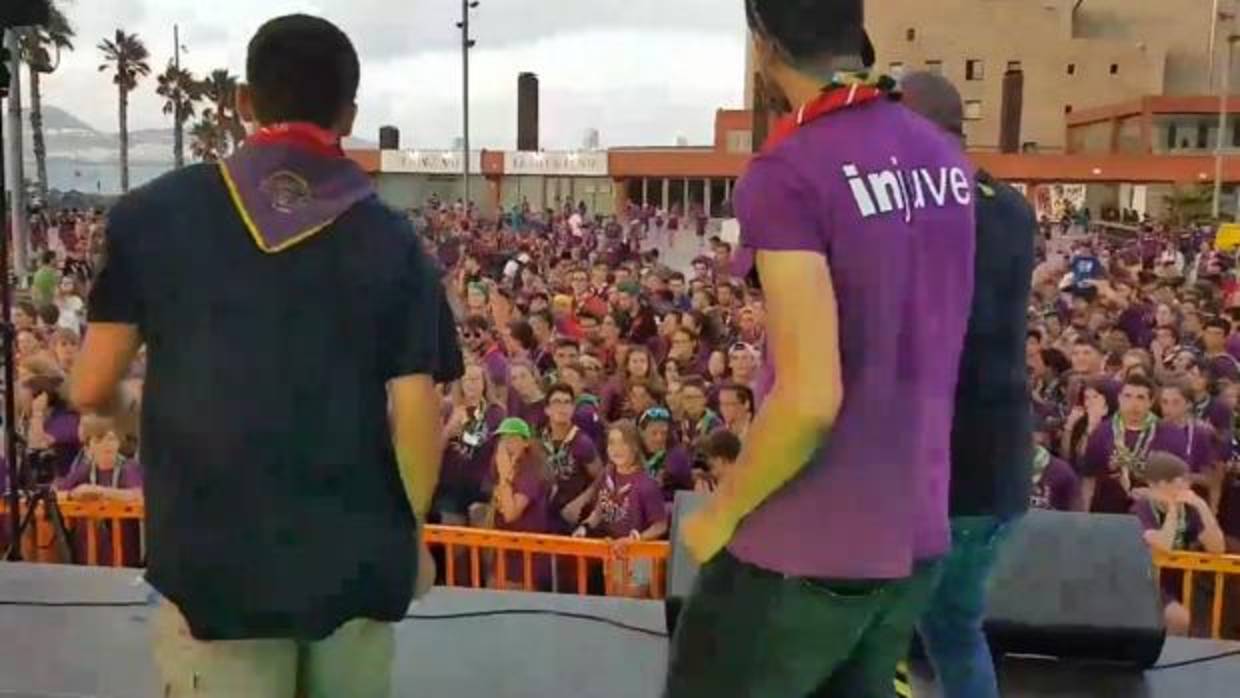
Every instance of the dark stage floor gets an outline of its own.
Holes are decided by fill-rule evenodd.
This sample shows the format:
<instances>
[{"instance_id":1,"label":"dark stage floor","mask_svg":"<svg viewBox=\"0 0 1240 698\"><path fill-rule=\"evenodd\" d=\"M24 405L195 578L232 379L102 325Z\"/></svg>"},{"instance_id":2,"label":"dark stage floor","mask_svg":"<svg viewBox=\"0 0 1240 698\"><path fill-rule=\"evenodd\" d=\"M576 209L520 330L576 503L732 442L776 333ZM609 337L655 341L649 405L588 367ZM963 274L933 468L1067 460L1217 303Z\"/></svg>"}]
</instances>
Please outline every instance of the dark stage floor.
<instances>
[{"instance_id":1,"label":"dark stage floor","mask_svg":"<svg viewBox=\"0 0 1240 698\"><path fill-rule=\"evenodd\" d=\"M666 667L667 640L601 623L543 615L513 615L481 618L407 621L399 626L395 697L575 698L656 698ZM133 571L0 563L0 698L68 697L155 698L153 671L146 643L147 607L80 607L19 605L76 602L146 602L153 594ZM1240 658L1234 657L1216 662L1143 674L1024 661L1005 662L1003 695L1014 698L1234 698L1240 694ZM662 603L580 597L561 595L515 594L438 589L410 611L417 615L440 615L509 609L531 609L598 616L659 633L665 629ZM1176 661L1236 648L1218 643L1186 641L1169 645L1163 661ZM921 681L917 696L937 695Z\"/></svg>"}]
</instances>

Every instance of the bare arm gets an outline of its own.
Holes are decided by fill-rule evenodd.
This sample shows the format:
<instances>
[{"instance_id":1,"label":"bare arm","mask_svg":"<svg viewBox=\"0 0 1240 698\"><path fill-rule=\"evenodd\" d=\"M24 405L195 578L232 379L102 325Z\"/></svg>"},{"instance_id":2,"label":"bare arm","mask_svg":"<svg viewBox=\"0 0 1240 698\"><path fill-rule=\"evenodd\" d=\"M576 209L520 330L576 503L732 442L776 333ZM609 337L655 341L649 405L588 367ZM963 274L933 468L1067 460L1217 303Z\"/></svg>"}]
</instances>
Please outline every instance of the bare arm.
<instances>
[{"instance_id":1,"label":"bare arm","mask_svg":"<svg viewBox=\"0 0 1240 698\"><path fill-rule=\"evenodd\" d=\"M391 380L388 386L394 447L403 484L413 512L423 523L430 509L440 472L443 443L439 394L431 377L427 375L412 375Z\"/></svg>"},{"instance_id":2,"label":"bare arm","mask_svg":"<svg viewBox=\"0 0 1240 698\"><path fill-rule=\"evenodd\" d=\"M88 327L82 349L74 364L70 387L70 402L81 412L113 414L119 406L119 386L127 374L141 344L140 334L136 325L113 323L91 323Z\"/></svg>"},{"instance_id":3,"label":"bare arm","mask_svg":"<svg viewBox=\"0 0 1240 698\"><path fill-rule=\"evenodd\" d=\"M512 523L521 517L525 512L530 502L529 497L524 494L515 492L511 482L502 481L496 485L495 494L497 512L503 519L505 523Z\"/></svg>"},{"instance_id":4,"label":"bare arm","mask_svg":"<svg viewBox=\"0 0 1240 698\"><path fill-rule=\"evenodd\" d=\"M669 529L669 522L667 518L652 525L648 528L640 532L639 540L646 541L658 540L666 537Z\"/></svg>"},{"instance_id":5,"label":"bare arm","mask_svg":"<svg viewBox=\"0 0 1240 698\"><path fill-rule=\"evenodd\" d=\"M1197 540L1206 552L1212 554L1224 554L1226 550L1226 540L1215 516L1206 502L1190 490L1191 497L1187 503L1196 510L1202 523L1202 530Z\"/></svg>"},{"instance_id":6,"label":"bare arm","mask_svg":"<svg viewBox=\"0 0 1240 698\"><path fill-rule=\"evenodd\" d=\"M1096 488L1097 480L1095 477L1084 477L1081 482L1081 511L1087 512L1091 511L1094 496Z\"/></svg>"},{"instance_id":7,"label":"bare arm","mask_svg":"<svg viewBox=\"0 0 1240 698\"><path fill-rule=\"evenodd\" d=\"M1146 541L1154 550L1162 552L1172 552L1181 514L1181 507L1173 505L1168 507L1168 512L1161 528L1156 530L1147 530L1144 535Z\"/></svg>"},{"instance_id":8,"label":"bare arm","mask_svg":"<svg viewBox=\"0 0 1240 698\"><path fill-rule=\"evenodd\" d=\"M768 339L778 371L774 388L763 404L749 431L742 452L708 506L727 519L738 522L802 471L839 415L843 397L836 296L829 267L823 255L809 252L758 252L757 265L763 283L768 315Z\"/></svg>"}]
</instances>

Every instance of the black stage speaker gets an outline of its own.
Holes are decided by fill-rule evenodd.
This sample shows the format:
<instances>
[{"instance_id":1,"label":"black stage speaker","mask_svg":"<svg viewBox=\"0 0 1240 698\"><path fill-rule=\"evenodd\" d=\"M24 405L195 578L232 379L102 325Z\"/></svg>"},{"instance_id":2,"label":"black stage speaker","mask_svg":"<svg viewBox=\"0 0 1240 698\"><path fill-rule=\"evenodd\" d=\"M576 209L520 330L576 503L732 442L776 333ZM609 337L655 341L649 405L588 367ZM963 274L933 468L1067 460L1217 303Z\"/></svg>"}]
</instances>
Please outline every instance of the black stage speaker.
<instances>
[{"instance_id":1,"label":"black stage speaker","mask_svg":"<svg viewBox=\"0 0 1240 698\"><path fill-rule=\"evenodd\" d=\"M1104 661L1149 668L1159 659L1165 638L1161 594L1138 519L1128 516L1033 511L1015 526L993 571L985 629L994 654L1034 655L1067 660ZM673 633L683 600L691 593L698 568L679 540L679 521L703 504L703 495L681 491L676 497L666 611L669 634Z\"/></svg>"},{"instance_id":2,"label":"black stage speaker","mask_svg":"<svg viewBox=\"0 0 1240 698\"><path fill-rule=\"evenodd\" d=\"M994 654L1028 654L1064 659L1109 661L1149 668L1159 659L1165 639L1161 593L1141 525L1135 516L1033 511L1015 527L992 574L986 630Z\"/></svg>"}]
</instances>

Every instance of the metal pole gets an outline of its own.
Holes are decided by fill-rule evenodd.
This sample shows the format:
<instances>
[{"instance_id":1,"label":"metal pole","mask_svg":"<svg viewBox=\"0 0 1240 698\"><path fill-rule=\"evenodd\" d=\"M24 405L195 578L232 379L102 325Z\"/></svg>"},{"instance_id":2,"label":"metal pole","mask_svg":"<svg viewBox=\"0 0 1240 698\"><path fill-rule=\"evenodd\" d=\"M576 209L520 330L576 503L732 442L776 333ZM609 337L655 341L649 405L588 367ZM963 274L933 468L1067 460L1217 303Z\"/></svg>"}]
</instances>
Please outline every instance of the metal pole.
<instances>
[{"instance_id":1,"label":"metal pole","mask_svg":"<svg viewBox=\"0 0 1240 698\"><path fill-rule=\"evenodd\" d=\"M9 125L10 131L8 141L9 176L8 180L12 195L10 201L10 216L12 235L12 256L14 271L20 276L24 275L27 268L27 256L29 241L26 225L26 196L23 163L23 125L21 117L21 81L22 65L20 55L21 30L13 28L8 31L7 44L11 54L11 74L9 98Z\"/></svg>"},{"instance_id":2,"label":"metal pole","mask_svg":"<svg viewBox=\"0 0 1240 698\"><path fill-rule=\"evenodd\" d=\"M1207 89L1213 90L1215 85L1215 74L1217 62L1217 57L1216 53L1221 6L1221 0L1214 0L1208 51L1209 61L1209 76Z\"/></svg>"},{"instance_id":3,"label":"metal pole","mask_svg":"<svg viewBox=\"0 0 1240 698\"><path fill-rule=\"evenodd\" d=\"M182 111L180 88L180 53L179 26L174 23L174 66L178 83L173 85L174 109L174 127L177 140L177 159L176 166L180 168L183 164L183 136Z\"/></svg>"},{"instance_id":4,"label":"metal pole","mask_svg":"<svg viewBox=\"0 0 1240 698\"><path fill-rule=\"evenodd\" d=\"M468 211L470 199L470 116L469 105L470 101L469 78L469 59L470 43L469 20L469 9L470 0L462 0L462 47L463 81L463 186L465 211Z\"/></svg>"},{"instance_id":5,"label":"metal pole","mask_svg":"<svg viewBox=\"0 0 1240 698\"><path fill-rule=\"evenodd\" d=\"M1224 148L1228 119L1228 98L1231 86L1231 68L1233 48L1237 37L1229 36L1227 40L1226 62L1223 69L1223 85L1220 92L1218 133L1216 140L1214 189L1212 215L1215 220L1219 220L1221 212L1221 202L1223 186L1223 170Z\"/></svg>"},{"instance_id":6,"label":"metal pole","mask_svg":"<svg viewBox=\"0 0 1240 698\"><path fill-rule=\"evenodd\" d=\"M0 315L0 348L3 352L3 366L0 370L4 378L3 399L4 410L3 419L4 447L3 451L9 484L8 509L10 544L6 559L12 561L21 561L20 500L18 489L19 481L15 412L15 378L13 342L14 336L13 328L9 325L11 316L11 295L9 267L10 252L16 231L12 235L2 234L5 205L5 145L3 109L0 107ZM0 86L0 97L4 96L6 86ZM4 32L0 29L0 42L4 41ZM10 31L10 35L16 35L16 31Z\"/></svg>"}]
</instances>

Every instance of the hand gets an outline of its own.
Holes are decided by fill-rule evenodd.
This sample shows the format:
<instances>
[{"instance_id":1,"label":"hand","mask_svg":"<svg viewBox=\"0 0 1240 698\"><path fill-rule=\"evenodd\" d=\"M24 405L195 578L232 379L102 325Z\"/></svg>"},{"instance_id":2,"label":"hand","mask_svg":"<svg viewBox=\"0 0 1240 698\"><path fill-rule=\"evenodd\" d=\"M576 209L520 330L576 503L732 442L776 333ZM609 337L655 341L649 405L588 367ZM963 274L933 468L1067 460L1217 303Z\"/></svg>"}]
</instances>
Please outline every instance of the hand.
<instances>
[{"instance_id":1,"label":"hand","mask_svg":"<svg viewBox=\"0 0 1240 698\"><path fill-rule=\"evenodd\" d=\"M30 406L31 413L42 415L46 414L48 405L48 397L47 393L41 393L31 401Z\"/></svg>"},{"instance_id":2,"label":"hand","mask_svg":"<svg viewBox=\"0 0 1240 698\"><path fill-rule=\"evenodd\" d=\"M1175 500L1176 501L1195 508L1208 508L1207 503L1190 487L1186 487L1176 493Z\"/></svg>"},{"instance_id":3,"label":"hand","mask_svg":"<svg viewBox=\"0 0 1240 698\"><path fill-rule=\"evenodd\" d=\"M577 538L585 538L587 535L587 530L586 526L582 525L577 527L573 532L572 537Z\"/></svg>"},{"instance_id":4,"label":"hand","mask_svg":"<svg viewBox=\"0 0 1240 698\"><path fill-rule=\"evenodd\" d=\"M641 536L641 532L635 529L630 532L629 537L632 541L640 541L642 540Z\"/></svg>"},{"instance_id":5,"label":"hand","mask_svg":"<svg viewBox=\"0 0 1240 698\"><path fill-rule=\"evenodd\" d=\"M1069 413L1067 419L1067 424L1074 425L1087 415L1083 406L1075 406Z\"/></svg>"},{"instance_id":6,"label":"hand","mask_svg":"<svg viewBox=\"0 0 1240 698\"><path fill-rule=\"evenodd\" d=\"M515 465L512 453L501 445L496 450L496 467L499 478L502 483L511 483L515 474Z\"/></svg>"},{"instance_id":7,"label":"hand","mask_svg":"<svg viewBox=\"0 0 1240 698\"><path fill-rule=\"evenodd\" d=\"M70 493L70 498L76 500L96 500L103 498L103 488L97 485L87 484L83 484L73 489Z\"/></svg>"},{"instance_id":8,"label":"hand","mask_svg":"<svg viewBox=\"0 0 1240 698\"><path fill-rule=\"evenodd\" d=\"M424 539L420 539L418 546L419 550L418 571L415 587L414 599L419 599L425 596L433 586L436 576L437 570L435 562Z\"/></svg>"},{"instance_id":9,"label":"hand","mask_svg":"<svg viewBox=\"0 0 1240 698\"><path fill-rule=\"evenodd\" d=\"M692 556L700 564L706 563L721 551L731 539L738 522L722 514L715 507L707 506L694 513L683 521L681 529L681 537Z\"/></svg>"},{"instance_id":10,"label":"hand","mask_svg":"<svg viewBox=\"0 0 1240 698\"><path fill-rule=\"evenodd\" d=\"M561 512L562 519L568 523L575 525L580 519L585 502L583 500L575 503L570 503L563 508Z\"/></svg>"}]
</instances>

